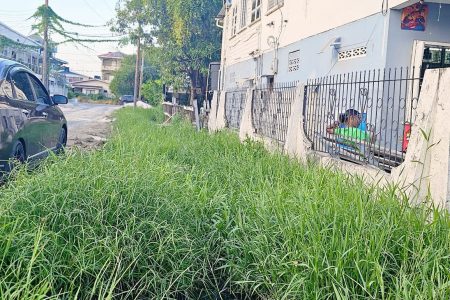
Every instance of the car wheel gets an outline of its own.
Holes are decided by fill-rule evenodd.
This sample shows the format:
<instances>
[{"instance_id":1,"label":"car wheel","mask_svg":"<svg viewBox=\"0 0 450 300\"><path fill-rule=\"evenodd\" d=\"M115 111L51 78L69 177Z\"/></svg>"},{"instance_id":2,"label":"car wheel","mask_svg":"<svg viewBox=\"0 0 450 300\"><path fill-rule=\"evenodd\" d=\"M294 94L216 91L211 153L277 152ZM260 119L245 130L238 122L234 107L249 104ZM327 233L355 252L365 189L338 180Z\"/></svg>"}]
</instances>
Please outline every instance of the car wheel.
<instances>
[{"instance_id":1,"label":"car wheel","mask_svg":"<svg viewBox=\"0 0 450 300\"><path fill-rule=\"evenodd\" d=\"M56 147L56 149L58 153L63 152L65 147L66 147L67 141L67 130L63 127L60 132L58 140Z\"/></svg>"},{"instance_id":2,"label":"car wheel","mask_svg":"<svg viewBox=\"0 0 450 300\"><path fill-rule=\"evenodd\" d=\"M17 141L14 145L9 164L8 169L8 171L11 171L16 166L19 164L23 164L26 160L26 155L25 148L22 142L21 141Z\"/></svg>"}]
</instances>

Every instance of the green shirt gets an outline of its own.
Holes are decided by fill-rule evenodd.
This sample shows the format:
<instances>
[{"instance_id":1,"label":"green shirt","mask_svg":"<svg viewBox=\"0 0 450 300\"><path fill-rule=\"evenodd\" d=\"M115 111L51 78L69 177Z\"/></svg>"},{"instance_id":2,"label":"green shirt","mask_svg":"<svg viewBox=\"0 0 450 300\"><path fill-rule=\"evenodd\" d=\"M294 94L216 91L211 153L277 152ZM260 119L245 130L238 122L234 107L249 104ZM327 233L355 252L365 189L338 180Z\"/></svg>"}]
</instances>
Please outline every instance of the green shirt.
<instances>
[{"instance_id":1,"label":"green shirt","mask_svg":"<svg viewBox=\"0 0 450 300\"><path fill-rule=\"evenodd\" d=\"M348 128L336 128L334 131L335 134L340 136L344 138L347 138L352 141L370 141L370 134L358 128L352 127Z\"/></svg>"}]
</instances>

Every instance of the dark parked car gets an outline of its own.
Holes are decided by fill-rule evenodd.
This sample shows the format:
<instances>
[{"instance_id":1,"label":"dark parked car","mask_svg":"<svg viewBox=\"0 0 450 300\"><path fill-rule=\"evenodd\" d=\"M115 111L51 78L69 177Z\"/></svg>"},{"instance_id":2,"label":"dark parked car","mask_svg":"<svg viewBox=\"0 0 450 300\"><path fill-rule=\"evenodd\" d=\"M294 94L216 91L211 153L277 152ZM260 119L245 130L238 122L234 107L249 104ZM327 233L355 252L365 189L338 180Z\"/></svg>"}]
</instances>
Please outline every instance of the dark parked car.
<instances>
[{"instance_id":1,"label":"dark parked car","mask_svg":"<svg viewBox=\"0 0 450 300\"><path fill-rule=\"evenodd\" d=\"M8 60L0 59L0 173L11 170L11 159L22 162L35 160L48 155L49 151L59 151L65 146L67 139L67 121L57 104L67 104L68 100L66 96L58 95L50 97L48 92L39 79L26 67L18 63Z\"/></svg>"},{"instance_id":2,"label":"dark parked car","mask_svg":"<svg viewBox=\"0 0 450 300\"><path fill-rule=\"evenodd\" d=\"M134 101L134 96L132 95L124 95L119 98L119 103L120 105L124 105L126 103L133 103Z\"/></svg>"}]
</instances>

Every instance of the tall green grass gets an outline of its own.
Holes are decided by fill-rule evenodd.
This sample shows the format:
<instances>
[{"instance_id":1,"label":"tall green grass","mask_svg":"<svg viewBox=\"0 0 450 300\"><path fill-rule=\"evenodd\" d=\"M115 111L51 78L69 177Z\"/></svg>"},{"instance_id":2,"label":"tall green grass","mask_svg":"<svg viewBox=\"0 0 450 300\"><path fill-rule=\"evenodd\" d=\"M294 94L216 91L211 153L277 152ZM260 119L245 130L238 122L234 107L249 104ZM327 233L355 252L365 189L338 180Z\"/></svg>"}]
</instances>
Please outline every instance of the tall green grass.
<instances>
[{"instance_id":1,"label":"tall green grass","mask_svg":"<svg viewBox=\"0 0 450 300\"><path fill-rule=\"evenodd\" d=\"M270 299L450 299L450 220L447 215L424 209L410 209L395 197L395 191L382 191L365 185L358 179L312 165L302 166L279 154L269 154L259 144L248 142L241 144L234 134L224 132L213 135L196 132L188 125L180 121L168 126L160 125L162 117L160 110L142 110L124 109L118 112L113 136L102 150L90 153L70 152L63 158L54 158L32 174L22 171L0 191L0 294L2 299Z\"/></svg>"}]
</instances>

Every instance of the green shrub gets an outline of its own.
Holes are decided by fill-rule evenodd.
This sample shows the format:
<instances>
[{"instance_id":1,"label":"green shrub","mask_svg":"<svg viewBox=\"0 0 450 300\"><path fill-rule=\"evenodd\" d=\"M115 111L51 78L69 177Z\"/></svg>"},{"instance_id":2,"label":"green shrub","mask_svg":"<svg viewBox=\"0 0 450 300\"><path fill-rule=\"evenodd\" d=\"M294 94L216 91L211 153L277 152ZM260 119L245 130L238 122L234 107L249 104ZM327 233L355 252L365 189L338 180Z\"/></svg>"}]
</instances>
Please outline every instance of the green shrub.
<instances>
[{"instance_id":1,"label":"green shrub","mask_svg":"<svg viewBox=\"0 0 450 300\"><path fill-rule=\"evenodd\" d=\"M158 79L159 80L151 80L143 84L142 89L142 94L144 98L148 100L149 104L153 106L157 106L161 104L163 100L163 96L164 96L162 92L163 90L163 86L162 81Z\"/></svg>"},{"instance_id":2,"label":"green shrub","mask_svg":"<svg viewBox=\"0 0 450 300\"><path fill-rule=\"evenodd\" d=\"M0 290L3 298L14 299L48 298L61 299L103 299L107 298L150 299L450 299L450 224L448 215L420 208L411 209L398 200L393 190L382 191L365 185L361 180L311 164L302 166L280 154L269 154L260 144L248 141L242 145L233 133L223 132L212 135L197 132L188 124L180 122L170 125L158 125L163 119L162 109L148 110L125 108L118 111L113 136L101 151L91 153L72 151L64 158L53 158L35 173L19 172L14 180L1 189L0 216Z\"/></svg>"}]
</instances>

